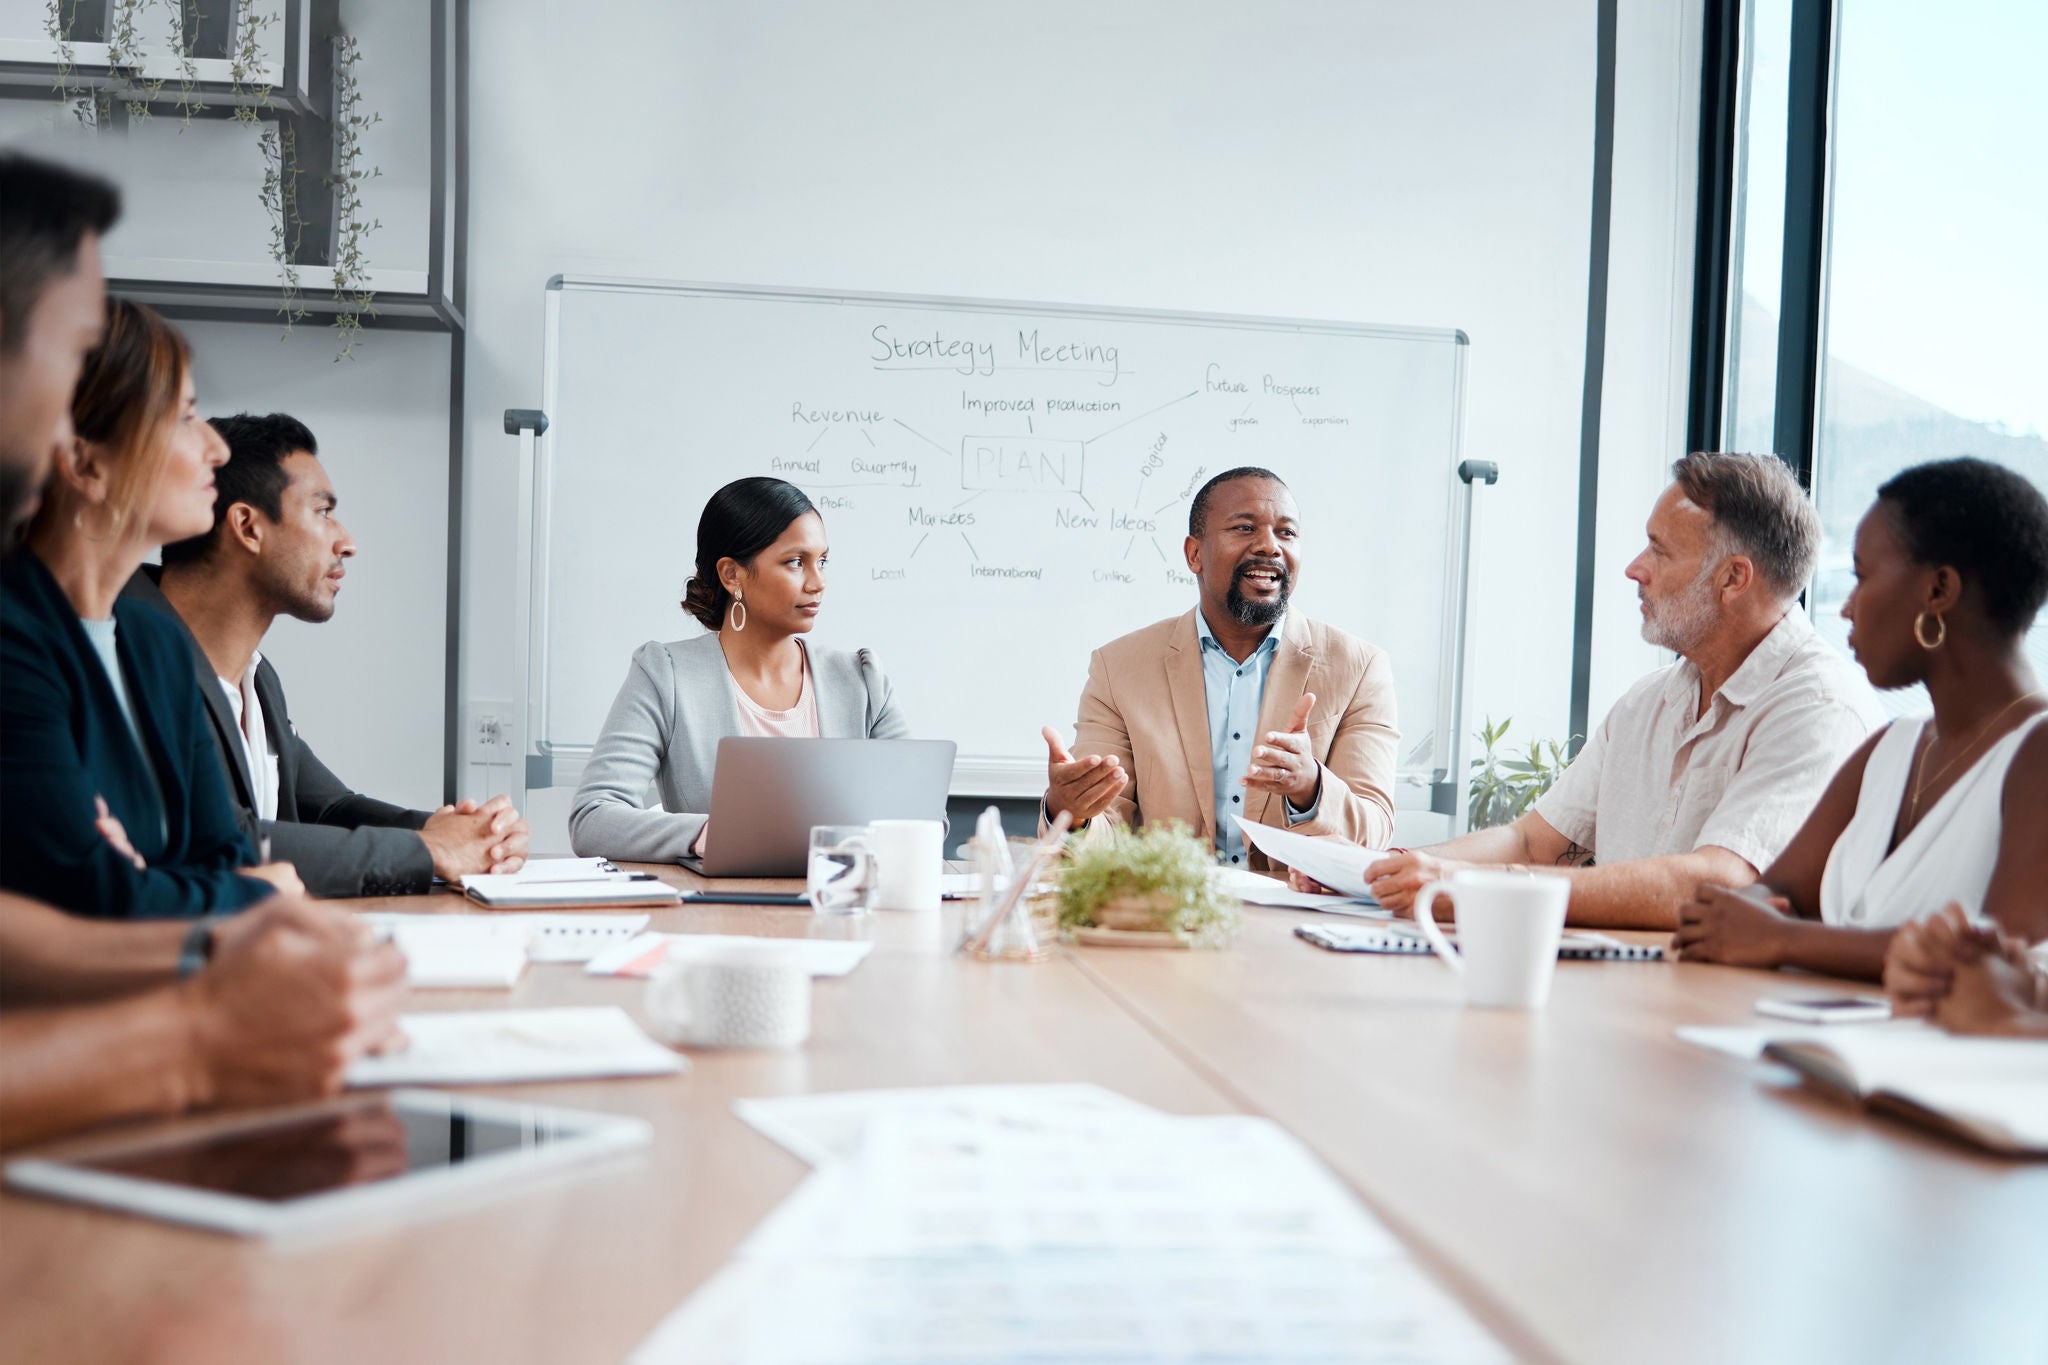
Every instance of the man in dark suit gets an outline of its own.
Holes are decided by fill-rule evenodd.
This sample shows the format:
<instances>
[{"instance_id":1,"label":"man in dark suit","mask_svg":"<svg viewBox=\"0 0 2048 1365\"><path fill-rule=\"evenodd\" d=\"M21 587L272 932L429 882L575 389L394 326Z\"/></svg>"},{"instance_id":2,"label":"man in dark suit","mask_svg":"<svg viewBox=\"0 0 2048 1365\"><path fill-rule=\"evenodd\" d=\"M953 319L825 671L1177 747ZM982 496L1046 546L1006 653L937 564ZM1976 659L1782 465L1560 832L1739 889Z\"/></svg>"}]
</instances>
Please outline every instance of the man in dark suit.
<instances>
[{"instance_id":1,"label":"man in dark suit","mask_svg":"<svg viewBox=\"0 0 2048 1365\"><path fill-rule=\"evenodd\" d=\"M293 727L277 671L257 650L278 614L314 623L330 620L354 544L335 514L338 501L309 429L288 415L243 415L212 420L230 448L230 460L218 470L213 532L163 549L163 570L142 569L125 592L171 610L190 630L193 660L226 772L251 838L269 840L270 856L294 864L308 891L322 897L424 892L436 875L452 882L469 873L515 871L525 861L529 827L505 797L483 804L467 801L429 814L355 793L320 760Z\"/></svg>"}]
</instances>

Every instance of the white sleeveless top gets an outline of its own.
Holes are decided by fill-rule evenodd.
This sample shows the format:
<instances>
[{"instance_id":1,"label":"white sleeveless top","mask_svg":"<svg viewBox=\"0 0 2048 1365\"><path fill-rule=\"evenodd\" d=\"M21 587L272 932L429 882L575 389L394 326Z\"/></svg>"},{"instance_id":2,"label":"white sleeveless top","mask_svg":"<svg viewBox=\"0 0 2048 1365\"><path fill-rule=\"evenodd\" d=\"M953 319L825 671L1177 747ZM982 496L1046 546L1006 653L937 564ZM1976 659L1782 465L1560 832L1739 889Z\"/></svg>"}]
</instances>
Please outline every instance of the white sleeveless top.
<instances>
[{"instance_id":1,"label":"white sleeveless top","mask_svg":"<svg viewBox=\"0 0 2048 1365\"><path fill-rule=\"evenodd\" d=\"M2011 762L2026 738L2048 713L2033 715L1992 745L1934 804L1888 857L1886 852L1909 781L1919 738L1928 720L1901 720L1891 725L1869 755L1853 817L1830 851L1821 883L1820 908L1824 923L1864 928L1890 928L1925 917L1955 900L1974 921L1983 919L1983 902L1997 862L2001 838L2003 788Z\"/></svg>"}]
</instances>

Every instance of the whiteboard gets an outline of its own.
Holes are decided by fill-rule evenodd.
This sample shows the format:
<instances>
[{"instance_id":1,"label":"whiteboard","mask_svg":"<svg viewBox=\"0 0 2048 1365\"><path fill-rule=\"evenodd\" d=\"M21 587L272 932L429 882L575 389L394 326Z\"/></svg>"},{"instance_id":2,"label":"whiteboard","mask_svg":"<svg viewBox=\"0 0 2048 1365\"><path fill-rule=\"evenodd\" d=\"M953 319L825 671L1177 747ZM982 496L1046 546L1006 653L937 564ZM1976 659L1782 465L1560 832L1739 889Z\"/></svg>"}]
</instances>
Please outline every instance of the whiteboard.
<instances>
[{"instance_id":1,"label":"whiteboard","mask_svg":"<svg viewBox=\"0 0 2048 1365\"><path fill-rule=\"evenodd\" d=\"M693 568L696 521L711 492L739 476L776 475L803 487L821 510L831 549L824 611L813 639L829 647L874 649L916 734L957 741L956 795L1037 794L1044 782L1043 723L1070 732L1092 649L1197 601L1182 551L1190 499L1205 479L1233 465L1267 466L1292 487L1304 523L1294 608L1386 648L1393 662L1403 735L1397 806L1422 810L1454 762L1465 552L1465 488L1457 474L1465 337L1459 331L1001 302L558 277L547 288L543 403L549 426L534 446L522 496L527 674L526 743L537 785L573 783L639 644L700 633L678 604Z\"/></svg>"}]
</instances>

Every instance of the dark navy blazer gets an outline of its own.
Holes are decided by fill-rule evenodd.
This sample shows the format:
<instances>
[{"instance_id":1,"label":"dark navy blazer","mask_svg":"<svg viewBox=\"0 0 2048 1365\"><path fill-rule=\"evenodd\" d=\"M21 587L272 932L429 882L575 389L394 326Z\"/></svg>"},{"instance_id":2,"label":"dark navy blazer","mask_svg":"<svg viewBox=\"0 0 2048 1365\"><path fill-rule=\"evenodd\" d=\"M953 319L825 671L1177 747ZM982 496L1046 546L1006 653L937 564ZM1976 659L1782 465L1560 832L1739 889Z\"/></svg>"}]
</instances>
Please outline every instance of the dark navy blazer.
<instances>
[{"instance_id":1,"label":"dark navy blazer","mask_svg":"<svg viewBox=\"0 0 2048 1365\"><path fill-rule=\"evenodd\" d=\"M235 873L257 859L236 820L180 626L155 608L130 601L116 602L117 648L129 699L150 755L146 764L91 640L56 580L32 552L20 548L0 564L0 887L76 912L114 919L173 918L237 910L270 893L269 884ZM148 867L139 870L106 842L95 826L95 796L103 797Z\"/></svg>"}]
</instances>

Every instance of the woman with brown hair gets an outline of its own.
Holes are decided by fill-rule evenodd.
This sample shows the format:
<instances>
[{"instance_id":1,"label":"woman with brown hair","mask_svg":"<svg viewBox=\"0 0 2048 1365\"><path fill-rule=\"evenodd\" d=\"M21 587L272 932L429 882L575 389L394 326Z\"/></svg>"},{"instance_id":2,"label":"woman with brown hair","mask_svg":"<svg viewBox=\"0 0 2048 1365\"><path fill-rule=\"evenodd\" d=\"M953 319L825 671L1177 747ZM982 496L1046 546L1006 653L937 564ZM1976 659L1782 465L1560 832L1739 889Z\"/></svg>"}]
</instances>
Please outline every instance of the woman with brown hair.
<instances>
[{"instance_id":1,"label":"woman with brown hair","mask_svg":"<svg viewBox=\"0 0 2048 1365\"><path fill-rule=\"evenodd\" d=\"M175 329L147 307L113 299L102 343L88 356L71 406L75 440L58 457L38 515L0 576L0 885L70 910L107 918L168 918L237 910L279 888L299 889L287 865L240 870L257 860L238 828L178 625L154 608L118 600L119 591L147 555L165 543L207 531L211 527L214 470L227 458L224 443L197 414L188 343Z\"/></svg>"}]
</instances>

